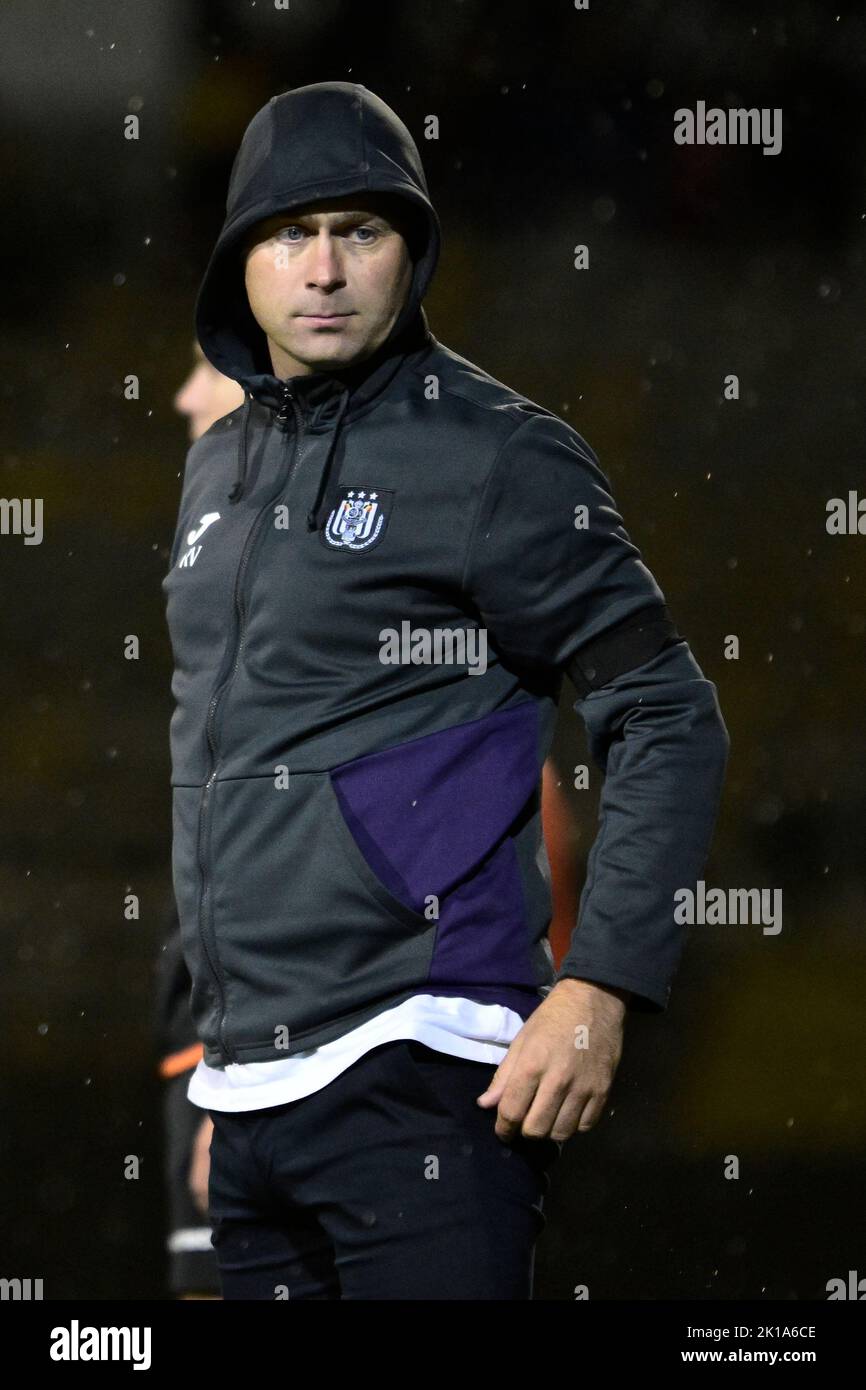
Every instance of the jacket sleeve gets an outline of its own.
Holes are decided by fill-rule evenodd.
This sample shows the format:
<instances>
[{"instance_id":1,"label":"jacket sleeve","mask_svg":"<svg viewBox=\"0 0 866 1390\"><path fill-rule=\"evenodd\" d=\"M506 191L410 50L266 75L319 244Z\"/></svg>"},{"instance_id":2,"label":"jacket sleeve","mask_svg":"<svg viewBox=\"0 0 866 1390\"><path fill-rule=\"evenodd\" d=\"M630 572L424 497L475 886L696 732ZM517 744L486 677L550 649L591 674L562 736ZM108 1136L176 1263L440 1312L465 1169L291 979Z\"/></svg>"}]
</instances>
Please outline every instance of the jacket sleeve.
<instances>
[{"instance_id":1,"label":"jacket sleeve","mask_svg":"<svg viewBox=\"0 0 866 1390\"><path fill-rule=\"evenodd\" d=\"M605 775L599 803L599 828L589 855L576 926L556 978L579 978L631 991L630 1007L654 1013L666 1009L687 929L675 921L675 889L694 887L705 865L714 830L729 751L729 737L719 707L715 685L704 677L684 638L677 633L662 592L626 532L596 455L577 433L558 417L538 414L526 417L501 447L486 482L467 547L463 584L499 657L515 666L566 672L575 685L591 758Z\"/></svg>"}]
</instances>

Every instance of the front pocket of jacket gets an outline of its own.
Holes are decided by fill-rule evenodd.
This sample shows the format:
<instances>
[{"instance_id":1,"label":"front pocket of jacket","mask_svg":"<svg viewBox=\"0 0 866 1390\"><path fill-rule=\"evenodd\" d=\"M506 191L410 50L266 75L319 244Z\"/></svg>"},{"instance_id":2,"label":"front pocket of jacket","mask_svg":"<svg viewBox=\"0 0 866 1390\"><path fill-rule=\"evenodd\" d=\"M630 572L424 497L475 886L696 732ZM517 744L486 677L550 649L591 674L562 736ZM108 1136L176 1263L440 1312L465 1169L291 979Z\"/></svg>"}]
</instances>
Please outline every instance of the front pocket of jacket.
<instances>
[{"instance_id":1,"label":"front pocket of jacket","mask_svg":"<svg viewBox=\"0 0 866 1390\"><path fill-rule=\"evenodd\" d=\"M398 921L417 930L432 929L436 923L425 918L424 914L403 901L385 885L371 866L346 820L330 774L325 777L326 796L325 805L335 850L351 868L372 898L381 908Z\"/></svg>"},{"instance_id":2,"label":"front pocket of jacket","mask_svg":"<svg viewBox=\"0 0 866 1390\"><path fill-rule=\"evenodd\" d=\"M213 785L206 867L213 942L225 984L230 1041L241 1052L285 1036L292 1050L307 1031L346 1017L376 1002L426 981L437 926L398 902L359 869L357 850L333 820L333 796L327 772L291 772L287 775L219 780Z\"/></svg>"}]
</instances>

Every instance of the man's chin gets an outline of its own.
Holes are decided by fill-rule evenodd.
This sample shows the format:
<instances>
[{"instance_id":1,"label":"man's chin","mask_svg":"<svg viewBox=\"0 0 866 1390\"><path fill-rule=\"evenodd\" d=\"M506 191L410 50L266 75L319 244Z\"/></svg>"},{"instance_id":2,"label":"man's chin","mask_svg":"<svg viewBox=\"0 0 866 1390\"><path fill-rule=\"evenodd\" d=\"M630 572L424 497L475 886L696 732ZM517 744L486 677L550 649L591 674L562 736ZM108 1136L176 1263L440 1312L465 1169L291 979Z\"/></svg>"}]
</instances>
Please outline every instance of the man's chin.
<instances>
[{"instance_id":1,"label":"man's chin","mask_svg":"<svg viewBox=\"0 0 866 1390\"><path fill-rule=\"evenodd\" d=\"M280 344L284 351L311 372L333 370L342 367L347 367L369 355L370 349L366 343L360 343L346 332L309 330L300 334L295 342Z\"/></svg>"}]
</instances>

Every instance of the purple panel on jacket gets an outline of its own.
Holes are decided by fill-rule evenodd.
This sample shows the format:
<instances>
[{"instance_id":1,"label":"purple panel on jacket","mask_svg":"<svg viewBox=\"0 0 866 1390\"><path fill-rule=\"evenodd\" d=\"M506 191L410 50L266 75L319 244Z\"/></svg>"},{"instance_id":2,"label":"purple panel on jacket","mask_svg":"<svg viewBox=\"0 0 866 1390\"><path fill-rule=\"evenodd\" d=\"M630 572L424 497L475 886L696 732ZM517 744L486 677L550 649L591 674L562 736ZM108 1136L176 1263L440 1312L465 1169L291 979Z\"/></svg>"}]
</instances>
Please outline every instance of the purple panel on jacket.
<instances>
[{"instance_id":1,"label":"purple panel on jacket","mask_svg":"<svg viewBox=\"0 0 866 1390\"><path fill-rule=\"evenodd\" d=\"M431 986L437 983L498 981L504 984L534 986L534 979L527 937L521 879L514 845L510 838L502 844L469 882L461 885L441 904L440 921L428 978Z\"/></svg>"},{"instance_id":2,"label":"purple panel on jacket","mask_svg":"<svg viewBox=\"0 0 866 1390\"><path fill-rule=\"evenodd\" d=\"M334 767L330 775L346 821L376 874L396 896L422 912L426 894L444 896L476 869L506 833L539 783L537 759L538 711L534 700Z\"/></svg>"},{"instance_id":3,"label":"purple panel on jacket","mask_svg":"<svg viewBox=\"0 0 866 1390\"><path fill-rule=\"evenodd\" d=\"M344 818L373 871L396 898L423 914L427 895L436 894L440 901L440 917L429 980L456 986L473 982L535 988L524 919L522 887L514 845L504 837L538 786L538 710L534 700L340 765L330 775Z\"/></svg>"}]
</instances>

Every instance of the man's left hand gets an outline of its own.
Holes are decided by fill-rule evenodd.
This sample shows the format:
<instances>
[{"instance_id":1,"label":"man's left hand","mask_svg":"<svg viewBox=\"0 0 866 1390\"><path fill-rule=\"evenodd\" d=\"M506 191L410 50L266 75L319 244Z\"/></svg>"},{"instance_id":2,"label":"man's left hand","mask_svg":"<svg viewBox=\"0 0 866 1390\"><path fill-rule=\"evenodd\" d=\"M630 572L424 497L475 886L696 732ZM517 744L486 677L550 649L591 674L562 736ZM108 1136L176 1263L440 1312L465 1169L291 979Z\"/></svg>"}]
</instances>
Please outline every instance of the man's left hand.
<instances>
[{"instance_id":1,"label":"man's left hand","mask_svg":"<svg viewBox=\"0 0 866 1390\"><path fill-rule=\"evenodd\" d=\"M589 1131L601 1117L622 1051L624 1017L630 992L581 980L565 979L558 982L516 1035L486 1091L476 1099L480 1106L499 1105L495 1133L507 1143L520 1133L527 1138L549 1138L562 1143L576 1131Z\"/></svg>"}]
</instances>

